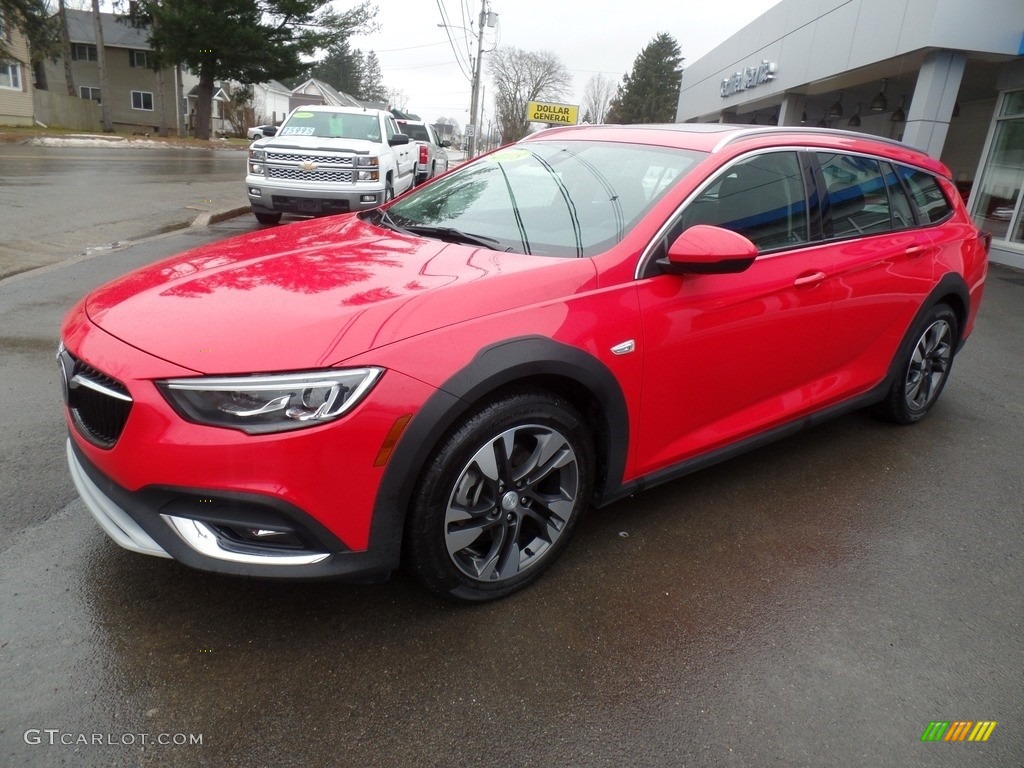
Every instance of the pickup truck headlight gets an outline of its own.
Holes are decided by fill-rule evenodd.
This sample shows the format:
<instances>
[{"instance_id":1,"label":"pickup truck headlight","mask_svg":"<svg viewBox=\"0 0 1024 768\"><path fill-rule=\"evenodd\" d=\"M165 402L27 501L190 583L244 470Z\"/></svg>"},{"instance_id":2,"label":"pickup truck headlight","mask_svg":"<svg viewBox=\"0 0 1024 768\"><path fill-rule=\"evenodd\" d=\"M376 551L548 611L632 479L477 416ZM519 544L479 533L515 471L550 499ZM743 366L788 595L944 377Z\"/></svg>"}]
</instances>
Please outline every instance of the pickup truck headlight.
<instances>
[{"instance_id":1,"label":"pickup truck headlight","mask_svg":"<svg viewBox=\"0 0 1024 768\"><path fill-rule=\"evenodd\" d=\"M372 367L263 376L177 378L156 382L159 390L177 412L189 421L214 426L238 429L249 434L264 434L297 429L322 424L336 419L351 409L367 394L383 373L383 369Z\"/></svg>"},{"instance_id":2,"label":"pickup truck headlight","mask_svg":"<svg viewBox=\"0 0 1024 768\"><path fill-rule=\"evenodd\" d=\"M265 169L264 163L266 158L266 154L265 150L259 149L250 149L248 153L249 161L249 173L259 175L264 175Z\"/></svg>"},{"instance_id":3,"label":"pickup truck headlight","mask_svg":"<svg viewBox=\"0 0 1024 768\"><path fill-rule=\"evenodd\" d=\"M355 156L356 179L360 181L375 181L379 180L379 158L375 156Z\"/></svg>"}]
</instances>

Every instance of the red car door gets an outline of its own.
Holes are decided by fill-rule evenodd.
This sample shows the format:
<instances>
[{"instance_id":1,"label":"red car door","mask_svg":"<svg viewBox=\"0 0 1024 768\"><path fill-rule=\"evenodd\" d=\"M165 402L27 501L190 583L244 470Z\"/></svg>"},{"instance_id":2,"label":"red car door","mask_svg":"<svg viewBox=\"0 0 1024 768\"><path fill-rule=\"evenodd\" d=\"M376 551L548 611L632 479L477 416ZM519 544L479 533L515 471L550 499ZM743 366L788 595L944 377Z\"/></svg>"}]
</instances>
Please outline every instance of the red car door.
<instances>
[{"instance_id":1,"label":"red car door","mask_svg":"<svg viewBox=\"0 0 1024 768\"><path fill-rule=\"evenodd\" d=\"M823 353L833 296L824 263L827 257L823 248L811 245L803 169L797 152L766 152L740 160L719 173L680 213L656 248L665 248L668 240L695 223L719 225L746 235L762 251L750 268L740 274L690 275L649 274L637 283L643 326L644 377L636 469L640 476L779 424L812 408L814 383L823 374Z\"/></svg>"}]
</instances>

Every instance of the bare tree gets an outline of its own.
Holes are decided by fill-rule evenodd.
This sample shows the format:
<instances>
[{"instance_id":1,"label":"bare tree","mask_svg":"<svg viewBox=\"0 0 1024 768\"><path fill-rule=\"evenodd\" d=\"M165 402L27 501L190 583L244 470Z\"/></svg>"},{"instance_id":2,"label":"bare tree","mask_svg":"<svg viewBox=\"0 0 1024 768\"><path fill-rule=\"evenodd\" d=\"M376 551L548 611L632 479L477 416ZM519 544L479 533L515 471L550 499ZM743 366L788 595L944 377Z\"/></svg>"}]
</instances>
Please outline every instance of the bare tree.
<instances>
[{"instance_id":1,"label":"bare tree","mask_svg":"<svg viewBox=\"0 0 1024 768\"><path fill-rule=\"evenodd\" d=\"M589 114L592 122L598 124L604 123L610 102L616 89L615 83L601 74L593 74L584 88L582 108L585 114Z\"/></svg>"},{"instance_id":2,"label":"bare tree","mask_svg":"<svg viewBox=\"0 0 1024 768\"><path fill-rule=\"evenodd\" d=\"M63 60L67 91L68 95L73 97L78 95L75 88L71 64L72 50L67 24L65 0L58 0L58 12Z\"/></svg>"},{"instance_id":3,"label":"bare tree","mask_svg":"<svg viewBox=\"0 0 1024 768\"><path fill-rule=\"evenodd\" d=\"M501 143L509 143L523 137L528 131L527 102L539 100L555 100L563 98L571 84L571 76L557 55L551 52L529 52L513 47L498 47L491 55L488 61L490 73L497 92L495 98L496 118L501 131Z\"/></svg>"}]
</instances>

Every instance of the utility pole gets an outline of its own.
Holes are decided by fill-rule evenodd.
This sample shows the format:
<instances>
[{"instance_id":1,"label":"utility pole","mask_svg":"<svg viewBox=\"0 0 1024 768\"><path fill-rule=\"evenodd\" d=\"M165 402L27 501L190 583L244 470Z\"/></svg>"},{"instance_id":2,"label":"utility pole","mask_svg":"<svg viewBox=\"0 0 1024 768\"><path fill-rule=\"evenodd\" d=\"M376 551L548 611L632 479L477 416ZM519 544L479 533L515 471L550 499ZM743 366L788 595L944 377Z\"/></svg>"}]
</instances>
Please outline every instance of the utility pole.
<instances>
[{"instance_id":1,"label":"utility pole","mask_svg":"<svg viewBox=\"0 0 1024 768\"><path fill-rule=\"evenodd\" d=\"M483 34L486 17L486 0L481 0L481 6L477 36L477 53L472 88L470 116L470 133L467 159L472 159L476 154L478 126L476 125L480 93L480 84L482 68L483 40Z\"/></svg>"}]
</instances>

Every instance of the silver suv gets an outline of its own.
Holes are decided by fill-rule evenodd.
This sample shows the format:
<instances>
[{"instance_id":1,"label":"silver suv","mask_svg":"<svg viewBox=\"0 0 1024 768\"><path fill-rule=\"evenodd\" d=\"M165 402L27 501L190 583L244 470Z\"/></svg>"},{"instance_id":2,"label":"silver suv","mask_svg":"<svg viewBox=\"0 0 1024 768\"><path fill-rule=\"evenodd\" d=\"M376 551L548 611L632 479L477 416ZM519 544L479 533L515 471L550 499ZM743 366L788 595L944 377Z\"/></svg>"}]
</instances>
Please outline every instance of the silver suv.
<instances>
[{"instance_id":1,"label":"silver suv","mask_svg":"<svg viewBox=\"0 0 1024 768\"><path fill-rule=\"evenodd\" d=\"M413 187L415 177L415 155L408 136L401 133L393 115L383 110L316 105L299 107L292 111L275 136L256 141L250 146L246 180L247 194L255 217L263 224L278 223L283 213L330 214L372 208Z\"/></svg>"}]
</instances>

